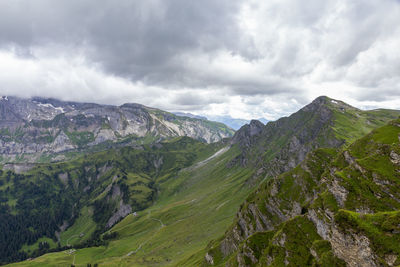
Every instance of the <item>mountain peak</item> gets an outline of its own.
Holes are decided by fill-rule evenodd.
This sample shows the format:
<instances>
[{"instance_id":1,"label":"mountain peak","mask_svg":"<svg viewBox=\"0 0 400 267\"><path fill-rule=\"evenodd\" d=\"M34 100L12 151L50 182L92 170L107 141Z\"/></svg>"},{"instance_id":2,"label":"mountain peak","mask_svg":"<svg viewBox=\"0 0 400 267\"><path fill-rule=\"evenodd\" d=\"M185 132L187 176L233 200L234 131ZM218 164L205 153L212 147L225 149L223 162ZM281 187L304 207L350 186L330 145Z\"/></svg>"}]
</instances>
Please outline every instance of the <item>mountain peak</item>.
<instances>
[{"instance_id":1,"label":"mountain peak","mask_svg":"<svg viewBox=\"0 0 400 267\"><path fill-rule=\"evenodd\" d=\"M251 140L254 136L258 136L263 130L265 126L263 123L257 120L251 120L250 123L243 126L237 131L233 137L232 142L234 144L238 143L243 146L250 146L251 142Z\"/></svg>"},{"instance_id":2,"label":"mountain peak","mask_svg":"<svg viewBox=\"0 0 400 267\"><path fill-rule=\"evenodd\" d=\"M323 108L331 110L336 110L342 112L346 111L347 110L360 110L342 101L330 98L326 96L320 96L315 99L309 104L302 109L303 111L310 112L314 112Z\"/></svg>"},{"instance_id":3,"label":"mountain peak","mask_svg":"<svg viewBox=\"0 0 400 267\"><path fill-rule=\"evenodd\" d=\"M264 127L264 125L261 121L257 120L253 120L255 119L251 120L249 125L250 131L250 136L258 135L262 130Z\"/></svg>"}]
</instances>

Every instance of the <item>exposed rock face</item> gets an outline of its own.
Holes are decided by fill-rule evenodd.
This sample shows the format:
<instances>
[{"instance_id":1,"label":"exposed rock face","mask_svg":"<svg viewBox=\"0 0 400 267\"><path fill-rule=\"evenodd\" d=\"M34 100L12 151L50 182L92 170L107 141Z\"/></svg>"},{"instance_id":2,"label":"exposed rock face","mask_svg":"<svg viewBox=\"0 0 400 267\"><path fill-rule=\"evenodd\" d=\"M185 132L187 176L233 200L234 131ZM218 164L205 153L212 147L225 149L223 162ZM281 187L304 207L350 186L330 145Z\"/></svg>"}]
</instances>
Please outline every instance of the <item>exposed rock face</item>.
<instances>
[{"instance_id":1,"label":"exposed rock face","mask_svg":"<svg viewBox=\"0 0 400 267\"><path fill-rule=\"evenodd\" d=\"M369 239L365 236L361 234L353 232L346 233L337 227L333 221L327 222L321 219L319 219L315 211L311 210L308 215L311 221L313 221L316 226L318 233L322 237L330 242L333 250L335 254L340 258L346 261L347 265L350 267L356 267L361 266L366 267L371 266L380 266L376 263L377 261L377 257L371 248ZM325 218L333 218L333 214L329 214L331 215L325 216Z\"/></svg>"},{"instance_id":2,"label":"exposed rock face","mask_svg":"<svg viewBox=\"0 0 400 267\"><path fill-rule=\"evenodd\" d=\"M273 122L269 122L265 127L261 122L253 121L248 125L243 126L240 130L237 131L232 139L232 144L239 144L244 153L236 159L234 163L240 162L243 165L255 165L263 170L259 175L263 174L270 177L278 175L291 169L304 160L308 152L321 147L338 147L344 144L344 141L336 138L332 132L331 125L333 122L333 112L327 103L330 101L327 97L319 97L310 104L289 117L285 117Z\"/></svg>"},{"instance_id":3,"label":"exposed rock face","mask_svg":"<svg viewBox=\"0 0 400 267\"><path fill-rule=\"evenodd\" d=\"M319 178L322 173L321 169L316 170L311 167L318 159L323 151L309 154L307 160L295 169L281 176L272 179L262 185L258 189L244 204L237 214L236 222L232 230L227 233L225 238L221 243L221 251L225 258L237 250L241 243L255 233L259 232L272 230L281 223L289 220L302 213L302 207L309 201L314 198L315 191L311 189L319 180ZM327 166L332 157L324 154L325 161L320 161L321 166ZM305 181L301 175L308 175L313 178ZM296 197L289 197L292 192L297 192ZM261 201L255 199L263 199Z\"/></svg>"},{"instance_id":4,"label":"exposed rock face","mask_svg":"<svg viewBox=\"0 0 400 267\"><path fill-rule=\"evenodd\" d=\"M11 170L18 174L23 173L28 171L37 165L33 164L26 163L20 164L16 163L12 163L10 164L5 164L3 167L4 170Z\"/></svg>"},{"instance_id":5,"label":"exposed rock face","mask_svg":"<svg viewBox=\"0 0 400 267\"><path fill-rule=\"evenodd\" d=\"M131 135L136 138L150 137L154 140L177 136L185 136L211 143L233 135L233 130L220 123L194 118L182 117L156 109L137 104L125 104L119 107L114 106L85 103L65 102L53 99L34 98L30 99L21 99L13 97L1 97L0 102L0 153L10 161L14 160L17 154L33 155L44 153L54 153L77 149L81 149L100 144L107 141L117 141ZM39 157L31 156L29 160L34 161Z\"/></svg>"},{"instance_id":6,"label":"exposed rock face","mask_svg":"<svg viewBox=\"0 0 400 267\"><path fill-rule=\"evenodd\" d=\"M205 257L206 262L211 265L214 265L214 261L212 256L207 253Z\"/></svg>"},{"instance_id":7,"label":"exposed rock face","mask_svg":"<svg viewBox=\"0 0 400 267\"><path fill-rule=\"evenodd\" d=\"M400 155L393 151L391 151L390 154L391 161L393 164L400 165Z\"/></svg>"},{"instance_id":8,"label":"exposed rock face","mask_svg":"<svg viewBox=\"0 0 400 267\"><path fill-rule=\"evenodd\" d=\"M109 228L111 227L117 222L132 212L132 210L131 206L127 204L123 204L122 200L121 199L118 211L112 215L112 216L108 221L106 227Z\"/></svg>"},{"instance_id":9,"label":"exposed rock face","mask_svg":"<svg viewBox=\"0 0 400 267\"><path fill-rule=\"evenodd\" d=\"M395 120L360 139L344 150L328 149L318 149L308 154L303 162L290 171L265 181L242 205L233 224L220 241L209 243L208 257L214 257L214 264L219 265L224 263L228 266L281 266L291 264L299 266L395 266L400 264L398 247L394 248L400 233L400 193L399 189L400 169L399 163L400 147L397 137L400 131L397 127L399 120ZM295 259L303 259L303 263L295 262ZM216 255L222 255L222 260L217 260Z\"/></svg>"},{"instance_id":10,"label":"exposed rock face","mask_svg":"<svg viewBox=\"0 0 400 267\"><path fill-rule=\"evenodd\" d=\"M242 127L240 129L234 136L232 140L232 144L239 143L244 147L249 147L252 143L252 139L253 141L254 137L260 135L264 127L264 124L257 120L252 120L249 124Z\"/></svg>"}]
</instances>

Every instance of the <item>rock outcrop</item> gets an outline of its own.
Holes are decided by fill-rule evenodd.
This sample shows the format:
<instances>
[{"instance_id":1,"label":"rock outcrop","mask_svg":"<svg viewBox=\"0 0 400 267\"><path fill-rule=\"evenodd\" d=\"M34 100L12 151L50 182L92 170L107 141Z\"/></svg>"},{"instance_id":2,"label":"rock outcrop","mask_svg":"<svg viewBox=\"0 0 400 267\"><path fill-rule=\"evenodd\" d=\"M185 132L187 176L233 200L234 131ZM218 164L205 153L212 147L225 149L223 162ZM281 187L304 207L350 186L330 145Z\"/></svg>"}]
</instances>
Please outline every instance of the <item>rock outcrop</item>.
<instances>
[{"instance_id":1,"label":"rock outcrop","mask_svg":"<svg viewBox=\"0 0 400 267\"><path fill-rule=\"evenodd\" d=\"M233 135L234 131L223 124L202 119L185 117L181 117L167 112L137 104L126 104L119 106L102 105L87 103L65 102L53 99L44 99L40 98L24 99L12 97L1 97L0 102L0 152L5 162L22 161L36 162L42 154L51 154L74 150L83 150L107 142L129 141L142 143L147 142L152 142L175 136L188 136L205 142L212 143ZM22 160L20 155L25 155Z\"/></svg>"},{"instance_id":2,"label":"rock outcrop","mask_svg":"<svg viewBox=\"0 0 400 267\"><path fill-rule=\"evenodd\" d=\"M395 120L358 140L343 151L334 149L318 149L308 154L305 160L292 170L264 182L242 205L232 226L219 241L211 242L205 258L213 259L213 264L231 266L278 266L292 264L303 266L398 266L400 250L398 243L400 236L400 192L399 188L400 170L398 159L400 152L400 120ZM204 259L209 264L210 260Z\"/></svg>"}]
</instances>

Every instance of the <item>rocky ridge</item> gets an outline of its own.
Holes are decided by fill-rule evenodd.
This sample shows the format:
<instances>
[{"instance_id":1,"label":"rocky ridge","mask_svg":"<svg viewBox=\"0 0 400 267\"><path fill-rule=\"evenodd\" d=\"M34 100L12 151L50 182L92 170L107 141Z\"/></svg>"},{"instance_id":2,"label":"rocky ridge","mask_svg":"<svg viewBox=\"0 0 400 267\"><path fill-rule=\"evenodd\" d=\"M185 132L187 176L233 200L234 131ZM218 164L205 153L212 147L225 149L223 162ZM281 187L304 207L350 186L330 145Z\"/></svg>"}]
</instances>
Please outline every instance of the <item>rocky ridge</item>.
<instances>
[{"instance_id":1,"label":"rocky ridge","mask_svg":"<svg viewBox=\"0 0 400 267\"><path fill-rule=\"evenodd\" d=\"M400 166L397 159L400 154L400 120L395 120L387 125L377 129L354 143L344 150L326 149L318 149L308 155L302 163L292 170L265 182L248 198L239 211L232 227L220 240L210 244L204 262L210 265L243 266L280 266L296 264L300 266L396 266L400 263L400 247L398 246L400 238L400 193L399 189L400 174Z\"/></svg>"},{"instance_id":2,"label":"rocky ridge","mask_svg":"<svg viewBox=\"0 0 400 267\"><path fill-rule=\"evenodd\" d=\"M341 101L332 99L325 96L322 96L317 98L311 103L288 117L284 117L273 122L269 122L265 125L258 121L254 120L248 125L246 125L236 132L232 139L232 144L238 144L243 152L232 163L232 165L239 163L244 166L252 167L258 169L257 174L261 177L273 177L287 171L292 169L305 159L307 153L319 148L338 147L349 144L353 141L363 136L375 128L383 125L391 120L395 119L400 115L400 111L394 110L378 110L364 111L351 106Z\"/></svg>"},{"instance_id":3,"label":"rocky ridge","mask_svg":"<svg viewBox=\"0 0 400 267\"><path fill-rule=\"evenodd\" d=\"M182 117L167 112L137 104L126 104L119 106L102 105L89 103L66 102L53 99L34 98L30 99L23 99L12 97L0 97L0 152L5 162L33 162L39 160L43 154L51 154L97 146L107 142L115 142L127 140L142 143L151 142L177 136L188 136L209 143L218 141L224 138L232 136L234 131L223 124L196 118Z\"/></svg>"}]
</instances>

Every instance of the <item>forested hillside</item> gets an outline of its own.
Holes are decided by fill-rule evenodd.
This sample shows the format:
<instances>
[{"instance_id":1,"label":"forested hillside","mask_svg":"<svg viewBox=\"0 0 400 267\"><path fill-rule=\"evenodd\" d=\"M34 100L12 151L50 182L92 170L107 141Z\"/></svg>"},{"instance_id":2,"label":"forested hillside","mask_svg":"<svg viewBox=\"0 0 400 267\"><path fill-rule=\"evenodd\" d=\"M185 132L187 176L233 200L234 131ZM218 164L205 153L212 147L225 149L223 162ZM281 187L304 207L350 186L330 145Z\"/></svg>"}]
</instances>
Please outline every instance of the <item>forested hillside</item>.
<instances>
[{"instance_id":1,"label":"forested hillside","mask_svg":"<svg viewBox=\"0 0 400 267\"><path fill-rule=\"evenodd\" d=\"M77 244L84 246L100 245L104 243L100 235L128 214L140 211L150 206L157 199L159 181L165 181L176 175L179 170L192 164L200 158L214 151L218 145L210 146L186 137L151 145L128 147L100 152L74 161L52 164L41 164L27 172L19 174L11 171L0 171L0 220L2 224L0 232L0 258L3 263L13 261L22 260L29 256L36 256L44 252L48 249L60 249L68 245ZM73 235L81 236L74 239Z\"/></svg>"}]
</instances>

